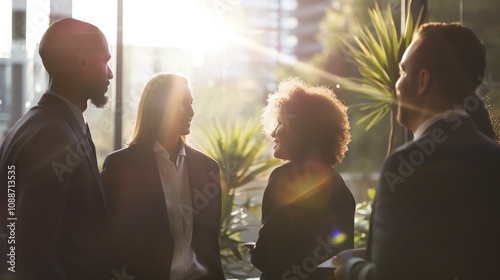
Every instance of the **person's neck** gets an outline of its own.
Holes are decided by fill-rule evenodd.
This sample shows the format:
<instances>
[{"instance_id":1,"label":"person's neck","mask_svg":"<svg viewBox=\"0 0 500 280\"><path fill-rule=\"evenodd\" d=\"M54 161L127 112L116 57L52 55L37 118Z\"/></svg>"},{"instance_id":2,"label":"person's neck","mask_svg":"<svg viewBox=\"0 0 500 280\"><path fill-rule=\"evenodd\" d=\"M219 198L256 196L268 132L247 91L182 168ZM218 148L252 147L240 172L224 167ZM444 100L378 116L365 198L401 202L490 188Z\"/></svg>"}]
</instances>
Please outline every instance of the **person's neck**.
<instances>
[{"instance_id":1,"label":"person's neck","mask_svg":"<svg viewBox=\"0 0 500 280\"><path fill-rule=\"evenodd\" d=\"M86 110L87 106L87 99L83 98L78 94L79 90L71 86L66 83L60 83L53 80L52 80L49 85L48 90L54 93L62 96L71 102L80 109L82 113Z\"/></svg>"},{"instance_id":2,"label":"person's neck","mask_svg":"<svg viewBox=\"0 0 500 280\"><path fill-rule=\"evenodd\" d=\"M426 113L421 113L415 116L412 121L411 124L407 125L408 128L415 134L415 133L422 124L423 124L430 118L435 114L428 112Z\"/></svg>"},{"instance_id":3,"label":"person's neck","mask_svg":"<svg viewBox=\"0 0 500 280\"><path fill-rule=\"evenodd\" d=\"M180 146L182 142L180 136L178 135L162 135L157 138L159 142L168 153L170 156L170 161L175 162L177 158L179 151Z\"/></svg>"},{"instance_id":4,"label":"person's neck","mask_svg":"<svg viewBox=\"0 0 500 280\"><path fill-rule=\"evenodd\" d=\"M442 106L428 106L422 107L426 109L424 109L420 110L413 120L412 125L413 126L409 127L412 132L415 133L418 128L435 115L440 114L450 109L453 109L452 105L446 106L448 105L444 105ZM436 102L435 104L432 105L436 105Z\"/></svg>"},{"instance_id":5,"label":"person's neck","mask_svg":"<svg viewBox=\"0 0 500 280\"><path fill-rule=\"evenodd\" d=\"M290 160L301 161L306 161L323 162L327 163L327 161L325 157L318 151L315 149L311 147L309 147L309 149L303 153L297 154Z\"/></svg>"}]
</instances>

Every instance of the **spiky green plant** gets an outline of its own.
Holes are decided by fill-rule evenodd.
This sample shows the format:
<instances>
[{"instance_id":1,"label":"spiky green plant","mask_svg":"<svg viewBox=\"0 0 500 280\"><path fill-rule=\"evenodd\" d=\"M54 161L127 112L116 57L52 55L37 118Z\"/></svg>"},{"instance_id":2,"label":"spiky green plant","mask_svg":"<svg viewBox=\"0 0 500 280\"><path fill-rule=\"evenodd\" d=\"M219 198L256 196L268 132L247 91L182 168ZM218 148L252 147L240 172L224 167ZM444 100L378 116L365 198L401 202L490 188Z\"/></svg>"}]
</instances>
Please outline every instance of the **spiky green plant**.
<instances>
[{"instance_id":1,"label":"spiky green plant","mask_svg":"<svg viewBox=\"0 0 500 280\"><path fill-rule=\"evenodd\" d=\"M241 253L243 249L240 233L247 229L245 221L246 211L252 211L255 206L248 201L241 203L236 203L235 199L241 190L249 191L252 182L280 163L278 159L263 159L263 153L268 146L269 140L262 134L262 127L258 119L245 120L238 118L233 122L228 121L224 124L218 118L204 126L203 133L207 140L200 148L219 163L221 170L222 204L221 230L219 238L223 260L227 263L232 260L241 262L242 258Z\"/></svg>"},{"instance_id":2,"label":"spiky green plant","mask_svg":"<svg viewBox=\"0 0 500 280\"><path fill-rule=\"evenodd\" d=\"M354 248L367 248L367 243L369 231L370 219L372 211L372 207L375 195L375 189L368 189L367 192L369 200L356 204L355 216L354 239Z\"/></svg>"},{"instance_id":3,"label":"spiky green plant","mask_svg":"<svg viewBox=\"0 0 500 280\"><path fill-rule=\"evenodd\" d=\"M405 50L411 42L414 33L418 28L420 24L423 11L423 6L414 24L410 8L408 8L405 26L401 27L401 32L398 34L393 16L393 12L389 4L385 16L375 2L375 8L369 10L371 24L362 26L359 34L354 36L354 42L341 38L343 44L349 52L349 54L357 65L362 78L348 78L348 80L356 83L357 85L346 84L344 87L358 94L367 101L361 105L360 110L367 112L357 123L359 124L367 122L366 131L376 124L388 113L390 113L391 127L388 143L388 155L391 151L394 139L394 132L397 125L396 118L396 110L393 109L396 102L396 95L395 84L399 76L398 64ZM411 0L408 6L411 7Z\"/></svg>"}]
</instances>

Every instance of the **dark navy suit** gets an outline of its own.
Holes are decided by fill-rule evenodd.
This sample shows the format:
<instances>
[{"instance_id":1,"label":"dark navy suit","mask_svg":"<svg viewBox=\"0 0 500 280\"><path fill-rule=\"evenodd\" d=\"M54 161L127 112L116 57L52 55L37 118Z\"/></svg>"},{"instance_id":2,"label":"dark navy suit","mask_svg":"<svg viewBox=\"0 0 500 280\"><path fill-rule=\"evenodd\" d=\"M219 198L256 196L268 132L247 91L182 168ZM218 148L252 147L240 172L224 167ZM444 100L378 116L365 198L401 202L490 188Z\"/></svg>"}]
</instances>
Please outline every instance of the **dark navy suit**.
<instances>
[{"instance_id":1,"label":"dark navy suit","mask_svg":"<svg viewBox=\"0 0 500 280\"><path fill-rule=\"evenodd\" d=\"M105 161L103 170L101 174L106 192L110 217L111 230L110 237L112 241L114 265L119 271L124 267L127 275L136 276L135 280L145 280L170 279L170 270L174 249L173 239L168 218L166 203L158 168L152 146L143 147L139 145L135 145L110 154ZM224 279L219 248L218 238L220 229L221 205L220 173L217 162L200 152L186 145L186 155L192 199L192 209L186 209L186 213L191 212L193 220L193 227L192 246L198 261L208 269L208 276L202 279Z\"/></svg>"},{"instance_id":2,"label":"dark navy suit","mask_svg":"<svg viewBox=\"0 0 500 280\"><path fill-rule=\"evenodd\" d=\"M67 104L56 96L44 94L38 104L19 120L9 132L2 144L0 165L1 171L0 185L1 225L0 233L10 235L10 230L6 228L7 218L14 214L7 212L8 186L7 173L9 166L15 166L15 189L16 204L15 208L15 235L16 273L10 273L5 258L12 244L7 244L7 239L1 239L1 270L2 279L83 279L109 279L109 269L105 264L106 252L103 239L107 229L107 215L102 185L98 170L93 144L88 140Z\"/></svg>"},{"instance_id":3,"label":"dark navy suit","mask_svg":"<svg viewBox=\"0 0 500 280\"><path fill-rule=\"evenodd\" d=\"M370 261L353 266L350 279L378 279L385 280L398 279L433 280L456 279L460 280L475 279L499 279L500 245L500 145L479 132L470 117L456 116L451 118L440 120L429 127L420 138L405 145L393 153L385 162L376 196L367 253ZM365 276L361 276L359 272L364 270Z\"/></svg>"}]
</instances>

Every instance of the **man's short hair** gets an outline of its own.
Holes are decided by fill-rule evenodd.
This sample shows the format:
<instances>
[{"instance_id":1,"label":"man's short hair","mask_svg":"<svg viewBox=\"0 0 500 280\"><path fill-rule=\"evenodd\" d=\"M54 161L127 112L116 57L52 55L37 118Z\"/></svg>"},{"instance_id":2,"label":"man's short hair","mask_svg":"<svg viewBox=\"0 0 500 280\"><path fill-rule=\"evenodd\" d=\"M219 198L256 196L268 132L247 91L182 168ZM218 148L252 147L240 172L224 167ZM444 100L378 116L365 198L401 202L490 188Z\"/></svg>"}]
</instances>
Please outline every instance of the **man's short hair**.
<instances>
[{"instance_id":1,"label":"man's short hair","mask_svg":"<svg viewBox=\"0 0 500 280\"><path fill-rule=\"evenodd\" d=\"M473 93L482 80L484 76L486 65L486 51L484 46L471 29L463 26L459 23L426 23L421 26L416 34L416 39L421 39L421 44L419 50L419 64L422 69L428 69L431 74L431 83L436 82L438 87L454 101L457 103L461 103L465 97Z\"/></svg>"}]
</instances>

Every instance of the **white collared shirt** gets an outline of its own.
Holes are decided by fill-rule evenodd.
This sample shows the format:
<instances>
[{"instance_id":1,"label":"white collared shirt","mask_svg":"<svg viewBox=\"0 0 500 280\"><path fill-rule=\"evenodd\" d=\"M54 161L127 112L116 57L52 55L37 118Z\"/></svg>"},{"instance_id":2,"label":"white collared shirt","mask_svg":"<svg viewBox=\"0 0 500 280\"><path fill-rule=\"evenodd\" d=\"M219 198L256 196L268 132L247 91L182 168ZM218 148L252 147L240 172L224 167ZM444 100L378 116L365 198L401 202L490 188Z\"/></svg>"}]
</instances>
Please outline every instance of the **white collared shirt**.
<instances>
[{"instance_id":1,"label":"white collared shirt","mask_svg":"<svg viewBox=\"0 0 500 280\"><path fill-rule=\"evenodd\" d=\"M77 120L78 123L85 136L87 132L86 127L86 123L87 123L83 114L78 107L66 98L65 97L61 95L51 91L48 91L44 94L49 94L53 96L55 96L64 102L69 108Z\"/></svg>"},{"instance_id":2,"label":"white collared shirt","mask_svg":"<svg viewBox=\"0 0 500 280\"><path fill-rule=\"evenodd\" d=\"M203 276L207 274L207 269L197 261L196 255L192 247L193 224L192 207L192 202L190 188L185 146L181 145L175 164L170 161L170 155L158 141L155 141L153 148L164 193L166 204L169 223L174 243L174 251L170 274L170 279L178 279L191 280Z\"/></svg>"},{"instance_id":3,"label":"white collared shirt","mask_svg":"<svg viewBox=\"0 0 500 280\"><path fill-rule=\"evenodd\" d=\"M420 125L414 134L414 140L420 139L425 131L432 125L438 121L445 118L446 117L454 115L459 115L463 117L467 117L468 116L467 112L463 109L450 109L436 114L430 117Z\"/></svg>"}]
</instances>

